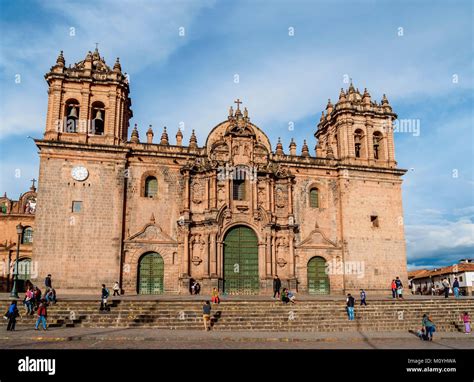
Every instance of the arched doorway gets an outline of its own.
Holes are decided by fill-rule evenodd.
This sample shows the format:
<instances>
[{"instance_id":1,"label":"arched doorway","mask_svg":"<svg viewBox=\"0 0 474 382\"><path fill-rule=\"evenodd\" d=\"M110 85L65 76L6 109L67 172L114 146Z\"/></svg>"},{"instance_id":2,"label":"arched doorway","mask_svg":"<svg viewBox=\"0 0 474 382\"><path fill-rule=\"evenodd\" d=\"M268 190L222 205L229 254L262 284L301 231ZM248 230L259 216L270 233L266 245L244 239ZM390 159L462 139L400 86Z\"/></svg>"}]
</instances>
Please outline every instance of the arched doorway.
<instances>
[{"instance_id":1,"label":"arched doorway","mask_svg":"<svg viewBox=\"0 0 474 382\"><path fill-rule=\"evenodd\" d=\"M163 280L164 276L164 262L162 256L155 252L150 252L143 255L139 260L137 289L139 294L161 294L164 290Z\"/></svg>"},{"instance_id":2,"label":"arched doorway","mask_svg":"<svg viewBox=\"0 0 474 382\"><path fill-rule=\"evenodd\" d=\"M223 269L224 283L224 292L228 294L257 294L259 290L258 253L258 240L256 235L251 228L244 226L238 226L229 230L225 236L224 241Z\"/></svg>"},{"instance_id":3,"label":"arched doorway","mask_svg":"<svg viewBox=\"0 0 474 382\"><path fill-rule=\"evenodd\" d=\"M18 274L17 291L20 292L25 292L26 288L25 284L27 280L31 280L31 259L27 258L23 258L25 259L20 259L18 263Z\"/></svg>"},{"instance_id":4,"label":"arched doorway","mask_svg":"<svg viewBox=\"0 0 474 382\"><path fill-rule=\"evenodd\" d=\"M311 294L329 294L330 290L329 278L326 272L326 262L324 258L320 257L314 257L309 260L307 267L308 293Z\"/></svg>"}]
</instances>

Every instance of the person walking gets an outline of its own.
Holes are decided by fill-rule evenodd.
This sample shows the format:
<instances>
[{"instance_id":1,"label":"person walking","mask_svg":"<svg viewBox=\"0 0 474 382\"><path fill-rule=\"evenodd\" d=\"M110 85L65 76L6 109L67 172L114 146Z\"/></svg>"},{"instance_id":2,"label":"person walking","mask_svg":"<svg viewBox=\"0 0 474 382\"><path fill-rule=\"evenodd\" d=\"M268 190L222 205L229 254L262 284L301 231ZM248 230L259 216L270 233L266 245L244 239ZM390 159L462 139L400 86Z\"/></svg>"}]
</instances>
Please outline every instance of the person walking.
<instances>
[{"instance_id":1,"label":"person walking","mask_svg":"<svg viewBox=\"0 0 474 382\"><path fill-rule=\"evenodd\" d=\"M366 299L366 293L362 288L360 291L360 295L361 301L360 306L365 305L363 306L367 306Z\"/></svg>"},{"instance_id":2,"label":"person walking","mask_svg":"<svg viewBox=\"0 0 474 382\"><path fill-rule=\"evenodd\" d=\"M394 299L396 298L397 288L395 281L395 279L393 279L391 285L392 294L392 298Z\"/></svg>"},{"instance_id":3,"label":"person walking","mask_svg":"<svg viewBox=\"0 0 474 382\"><path fill-rule=\"evenodd\" d=\"M220 300L219 293L217 288L213 288L211 299L212 303L216 304L220 304Z\"/></svg>"},{"instance_id":4,"label":"person walking","mask_svg":"<svg viewBox=\"0 0 474 382\"><path fill-rule=\"evenodd\" d=\"M204 327L205 331L210 331L211 329L210 314L211 316L211 306L209 301L206 301L204 305L203 306L203 317Z\"/></svg>"},{"instance_id":5,"label":"person walking","mask_svg":"<svg viewBox=\"0 0 474 382\"><path fill-rule=\"evenodd\" d=\"M398 300L399 299L403 299L403 285L399 277L397 276L395 280L396 288L396 292Z\"/></svg>"},{"instance_id":6,"label":"person walking","mask_svg":"<svg viewBox=\"0 0 474 382\"><path fill-rule=\"evenodd\" d=\"M277 298L277 296L276 298L277 294L279 299L280 297L281 281L278 276L279 275L275 275L273 281L273 289L274 293L273 295L273 299Z\"/></svg>"},{"instance_id":7,"label":"person walking","mask_svg":"<svg viewBox=\"0 0 474 382\"><path fill-rule=\"evenodd\" d=\"M42 299L38 308L38 318L35 325L35 330L39 330L38 328L40 323L42 323L43 329L47 331L47 303L45 299Z\"/></svg>"},{"instance_id":8,"label":"person walking","mask_svg":"<svg viewBox=\"0 0 474 382\"><path fill-rule=\"evenodd\" d=\"M354 309L355 301L354 297L350 294L347 295L346 303L346 307L348 315L349 320L354 320Z\"/></svg>"},{"instance_id":9,"label":"person walking","mask_svg":"<svg viewBox=\"0 0 474 382\"><path fill-rule=\"evenodd\" d=\"M120 296L120 289L119 282L117 281L114 283L113 290L114 291L113 296L117 296L116 295Z\"/></svg>"},{"instance_id":10,"label":"person walking","mask_svg":"<svg viewBox=\"0 0 474 382\"><path fill-rule=\"evenodd\" d=\"M455 298L459 298L459 290L460 290L459 286L459 282L457 278L457 277L454 278L453 287L453 291Z\"/></svg>"},{"instance_id":11,"label":"person walking","mask_svg":"<svg viewBox=\"0 0 474 382\"><path fill-rule=\"evenodd\" d=\"M13 301L12 302L6 314L7 319L8 317L7 331L13 331L15 330L16 322L16 318L20 316L17 306L17 300Z\"/></svg>"},{"instance_id":12,"label":"person walking","mask_svg":"<svg viewBox=\"0 0 474 382\"><path fill-rule=\"evenodd\" d=\"M46 289L47 290L52 288L52 283L51 274L48 274L46 278L45 279L45 283L44 281Z\"/></svg>"},{"instance_id":13,"label":"person walking","mask_svg":"<svg viewBox=\"0 0 474 382\"><path fill-rule=\"evenodd\" d=\"M468 312L464 312L464 313L462 316L462 320L464 324L465 330L465 334L470 334L471 332L471 320L469 315Z\"/></svg>"},{"instance_id":14,"label":"person walking","mask_svg":"<svg viewBox=\"0 0 474 382\"><path fill-rule=\"evenodd\" d=\"M29 286L25 294L25 296L24 303L26 311L26 314L32 315L34 310L33 307L33 293L30 287Z\"/></svg>"},{"instance_id":15,"label":"person walking","mask_svg":"<svg viewBox=\"0 0 474 382\"><path fill-rule=\"evenodd\" d=\"M109 296L109 291L106 287L105 284L102 284L101 298L101 302L100 311L106 311L110 310L107 305L107 300Z\"/></svg>"},{"instance_id":16,"label":"person walking","mask_svg":"<svg viewBox=\"0 0 474 382\"><path fill-rule=\"evenodd\" d=\"M427 340L432 341L433 337L433 333L435 332L436 328L435 324L433 322L427 314L424 314L422 320L422 327L424 328L427 338Z\"/></svg>"},{"instance_id":17,"label":"person walking","mask_svg":"<svg viewBox=\"0 0 474 382\"><path fill-rule=\"evenodd\" d=\"M442 281L442 285L444 290L444 294L445 298L448 298L449 294L450 286L450 284L447 278L446 278Z\"/></svg>"}]
</instances>

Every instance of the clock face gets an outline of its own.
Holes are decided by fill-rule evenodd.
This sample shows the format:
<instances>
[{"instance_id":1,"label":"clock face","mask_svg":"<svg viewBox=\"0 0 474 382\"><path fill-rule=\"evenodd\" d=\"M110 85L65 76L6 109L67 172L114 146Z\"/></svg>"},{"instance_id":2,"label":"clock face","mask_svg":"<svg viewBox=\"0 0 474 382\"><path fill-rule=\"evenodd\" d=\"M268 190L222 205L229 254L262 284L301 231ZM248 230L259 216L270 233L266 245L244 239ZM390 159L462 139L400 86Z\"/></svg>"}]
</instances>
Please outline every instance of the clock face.
<instances>
[{"instance_id":1,"label":"clock face","mask_svg":"<svg viewBox=\"0 0 474 382\"><path fill-rule=\"evenodd\" d=\"M88 176L88 171L85 167L81 166L77 166L72 169L71 174L73 178L74 179L78 181L84 181Z\"/></svg>"}]
</instances>

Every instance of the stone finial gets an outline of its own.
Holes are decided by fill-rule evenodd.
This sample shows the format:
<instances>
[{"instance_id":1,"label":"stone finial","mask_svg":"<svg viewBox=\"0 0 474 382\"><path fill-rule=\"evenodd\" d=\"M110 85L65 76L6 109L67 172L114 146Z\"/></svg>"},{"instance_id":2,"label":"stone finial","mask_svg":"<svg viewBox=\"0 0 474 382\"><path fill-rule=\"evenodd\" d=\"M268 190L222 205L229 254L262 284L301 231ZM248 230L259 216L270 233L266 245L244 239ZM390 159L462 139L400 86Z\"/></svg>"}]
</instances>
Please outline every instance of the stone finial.
<instances>
[{"instance_id":1,"label":"stone finial","mask_svg":"<svg viewBox=\"0 0 474 382\"><path fill-rule=\"evenodd\" d=\"M384 93L382 99L381 103L382 107L384 105L389 105L389 102L385 94Z\"/></svg>"},{"instance_id":2,"label":"stone finial","mask_svg":"<svg viewBox=\"0 0 474 382\"><path fill-rule=\"evenodd\" d=\"M155 220L154 213L152 213L150 219L150 223L155 224Z\"/></svg>"},{"instance_id":3,"label":"stone finial","mask_svg":"<svg viewBox=\"0 0 474 382\"><path fill-rule=\"evenodd\" d=\"M65 60L63 55L63 51L61 49L60 53L57 58L56 63L58 65L64 67L65 65Z\"/></svg>"},{"instance_id":4,"label":"stone finial","mask_svg":"<svg viewBox=\"0 0 474 382\"><path fill-rule=\"evenodd\" d=\"M290 155L295 156L296 156L296 147L297 147L296 143L295 143L293 138L291 138L291 141L289 147L290 151Z\"/></svg>"},{"instance_id":5,"label":"stone finial","mask_svg":"<svg viewBox=\"0 0 474 382\"><path fill-rule=\"evenodd\" d=\"M350 79L349 93L354 93L355 91L355 89L352 82L352 79Z\"/></svg>"},{"instance_id":6,"label":"stone finial","mask_svg":"<svg viewBox=\"0 0 474 382\"><path fill-rule=\"evenodd\" d=\"M362 98L363 102L367 104L370 104L371 100L371 97L366 87L364 90L364 92Z\"/></svg>"},{"instance_id":7,"label":"stone finial","mask_svg":"<svg viewBox=\"0 0 474 382\"><path fill-rule=\"evenodd\" d=\"M324 110L321 114L320 121L320 123L324 121L325 119Z\"/></svg>"},{"instance_id":8,"label":"stone finial","mask_svg":"<svg viewBox=\"0 0 474 382\"><path fill-rule=\"evenodd\" d=\"M189 147L192 148L196 148L198 147L197 143L197 139L195 134L195 130L193 128L192 133L190 138Z\"/></svg>"},{"instance_id":9,"label":"stone finial","mask_svg":"<svg viewBox=\"0 0 474 382\"><path fill-rule=\"evenodd\" d=\"M343 88L342 87L339 95L339 100L340 102L344 102L346 100L346 96Z\"/></svg>"},{"instance_id":10,"label":"stone finial","mask_svg":"<svg viewBox=\"0 0 474 382\"><path fill-rule=\"evenodd\" d=\"M152 125L150 124L146 134L147 138L147 142L148 144L152 144L153 142L153 138L154 134L152 129Z\"/></svg>"},{"instance_id":11,"label":"stone finial","mask_svg":"<svg viewBox=\"0 0 474 382\"><path fill-rule=\"evenodd\" d=\"M131 142L134 143L139 143L139 135L137 127L137 124L135 124L131 134Z\"/></svg>"},{"instance_id":12,"label":"stone finial","mask_svg":"<svg viewBox=\"0 0 474 382\"><path fill-rule=\"evenodd\" d=\"M326 108L328 116L331 112L332 112L334 107L333 108L333 104L332 104L330 99L328 99L328 102Z\"/></svg>"},{"instance_id":13,"label":"stone finial","mask_svg":"<svg viewBox=\"0 0 474 382\"><path fill-rule=\"evenodd\" d=\"M113 68L113 71L116 72L120 73L122 69L121 66L118 56L117 58Z\"/></svg>"},{"instance_id":14,"label":"stone finial","mask_svg":"<svg viewBox=\"0 0 474 382\"><path fill-rule=\"evenodd\" d=\"M165 125L164 130L161 136L160 144L163 145L169 145L169 141L166 127Z\"/></svg>"},{"instance_id":15,"label":"stone finial","mask_svg":"<svg viewBox=\"0 0 474 382\"><path fill-rule=\"evenodd\" d=\"M233 117L234 115L233 107L231 106L230 105L229 112L229 117Z\"/></svg>"},{"instance_id":16,"label":"stone finial","mask_svg":"<svg viewBox=\"0 0 474 382\"><path fill-rule=\"evenodd\" d=\"M183 135L179 127L178 130L178 131L176 135L176 140L177 146L182 146Z\"/></svg>"},{"instance_id":17,"label":"stone finial","mask_svg":"<svg viewBox=\"0 0 474 382\"><path fill-rule=\"evenodd\" d=\"M280 136L278 139L278 144L277 142L275 154L278 155L284 155L283 146L281 142Z\"/></svg>"},{"instance_id":18,"label":"stone finial","mask_svg":"<svg viewBox=\"0 0 474 382\"><path fill-rule=\"evenodd\" d=\"M244 109L244 114L243 112L244 118L248 118L248 111L246 107Z\"/></svg>"},{"instance_id":19,"label":"stone finial","mask_svg":"<svg viewBox=\"0 0 474 382\"><path fill-rule=\"evenodd\" d=\"M305 139L302 147L302 156L304 157L308 157L309 155L309 149L307 145L306 141Z\"/></svg>"}]
</instances>

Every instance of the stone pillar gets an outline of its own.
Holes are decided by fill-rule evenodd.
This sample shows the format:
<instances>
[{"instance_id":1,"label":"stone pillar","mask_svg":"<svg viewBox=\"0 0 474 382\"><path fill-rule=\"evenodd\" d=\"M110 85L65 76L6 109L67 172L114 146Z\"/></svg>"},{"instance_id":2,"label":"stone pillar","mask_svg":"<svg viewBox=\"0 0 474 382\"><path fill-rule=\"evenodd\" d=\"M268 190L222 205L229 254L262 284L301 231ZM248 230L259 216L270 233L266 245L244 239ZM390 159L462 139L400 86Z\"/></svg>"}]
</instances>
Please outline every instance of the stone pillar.
<instances>
[{"instance_id":1,"label":"stone pillar","mask_svg":"<svg viewBox=\"0 0 474 382\"><path fill-rule=\"evenodd\" d=\"M223 276L222 264L223 262L223 242L221 241L217 241L217 274L219 278L222 278Z\"/></svg>"},{"instance_id":2,"label":"stone pillar","mask_svg":"<svg viewBox=\"0 0 474 382\"><path fill-rule=\"evenodd\" d=\"M186 229L184 233L184 244L182 262L181 267L182 265L182 272L183 276L190 276L189 271L189 257L190 253L189 248L189 231Z\"/></svg>"},{"instance_id":3,"label":"stone pillar","mask_svg":"<svg viewBox=\"0 0 474 382\"><path fill-rule=\"evenodd\" d=\"M288 202L288 213L289 215L293 215L293 207L292 182L291 178L288 178L287 181Z\"/></svg>"},{"instance_id":4,"label":"stone pillar","mask_svg":"<svg viewBox=\"0 0 474 382\"><path fill-rule=\"evenodd\" d=\"M271 236L268 232L266 235L266 250L265 254L266 262L266 274L267 276L271 276L272 274L272 261L271 242Z\"/></svg>"},{"instance_id":5,"label":"stone pillar","mask_svg":"<svg viewBox=\"0 0 474 382\"><path fill-rule=\"evenodd\" d=\"M190 176L188 171L186 171L184 175L185 186L184 199L184 207L185 211L189 211L190 209L190 186L189 184L190 180Z\"/></svg>"},{"instance_id":6,"label":"stone pillar","mask_svg":"<svg viewBox=\"0 0 474 382\"><path fill-rule=\"evenodd\" d=\"M216 236L216 232L215 234L214 232L210 234L210 273L211 277L217 277L217 259Z\"/></svg>"},{"instance_id":7,"label":"stone pillar","mask_svg":"<svg viewBox=\"0 0 474 382\"><path fill-rule=\"evenodd\" d=\"M289 234L289 270L290 272L289 277L291 278L295 278L295 273L296 275L295 268L294 248L294 234L292 230L291 230Z\"/></svg>"},{"instance_id":8,"label":"stone pillar","mask_svg":"<svg viewBox=\"0 0 474 382\"><path fill-rule=\"evenodd\" d=\"M275 233L272 232L272 244L271 248L272 248L271 252L272 258L272 275L276 275L277 273L276 254L276 240Z\"/></svg>"},{"instance_id":9,"label":"stone pillar","mask_svg":"<svg viewBox=\"0 0 474 382\"><path fill-rule=\"evenodd\" d=\"M209 235L210 234L205 234L201 236L205 237L204 238L204 248L205 252L203 255L203 259L204 277L209 277L210 273L210 261L211 263L210 257L209 242L210 244Z\"/></svg>"}]
</instances>

